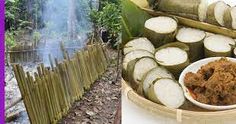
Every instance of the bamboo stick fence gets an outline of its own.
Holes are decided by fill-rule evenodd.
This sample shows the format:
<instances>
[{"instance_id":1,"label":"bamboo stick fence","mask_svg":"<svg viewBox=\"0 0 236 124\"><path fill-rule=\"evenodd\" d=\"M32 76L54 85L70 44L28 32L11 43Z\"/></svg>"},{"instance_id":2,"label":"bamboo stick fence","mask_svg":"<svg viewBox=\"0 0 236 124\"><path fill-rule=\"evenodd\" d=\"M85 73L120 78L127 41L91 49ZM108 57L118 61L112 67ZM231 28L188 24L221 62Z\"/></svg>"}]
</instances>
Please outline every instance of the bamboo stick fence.
<instances>
[{"instance_id":1,"label":"bamboo stick fence","mask_svg":"<svg viewBox=\"0 0 236 124\"><path fill-rule=\"evenodd\" d=\"M51 66L50 68L44 67L44 64L40 64L37 68L37 73L34 73L34 77L28 72L25 73L22 66L18 64L13 64L13 68L21 93L31 124L55 124L59 120L65 115L66 115L69 109L74 102L81 99L86 90L88 90L93 83L99 76L103 74L107 67L109 63L109 58L105 50L101 44L95 43L97 44L89 45L80 51L76 52L71 59L65 51L64 57L64 61L60 62L56 59L54 59L54 64L51 56L49 54L49 58Z\"/></svg>"},{"instance_id":2,"label":"bamboo stick fence","mask_svg":"<svg viewBox=\"0 0 236 124\"><path fill-rule=\"evenodd\" d=\"M35 50L39 43L39 40L38 40L36 41L35 41L31 43L26 42L22 44L18 44L13 47L8 50L10 51L7 51L7 54L9 54L9 59L10 63L17 63L26 62L30 62L34 61L38 59L37 51Z\"/></svg>"}]
</instances>

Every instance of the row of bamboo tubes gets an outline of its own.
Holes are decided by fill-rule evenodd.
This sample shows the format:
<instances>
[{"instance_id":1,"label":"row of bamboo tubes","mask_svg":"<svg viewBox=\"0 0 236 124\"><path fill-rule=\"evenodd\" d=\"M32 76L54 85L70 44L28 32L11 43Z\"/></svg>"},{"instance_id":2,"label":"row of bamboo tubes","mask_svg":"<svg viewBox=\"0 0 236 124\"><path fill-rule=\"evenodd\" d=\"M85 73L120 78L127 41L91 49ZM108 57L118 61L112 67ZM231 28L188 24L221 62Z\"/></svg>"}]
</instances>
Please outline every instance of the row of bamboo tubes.
<instances>
[{"instance_id":1,"label":"row of bamboo tubes","mask_svg":"<svg viewBox=\"0 0 236 124\"><path fill-rule=\"evenodd\" d=\"M9 53L9 57L10 63L15 63L30 62L34 61L38 59L37 52L36 50L33 50L38 46L39 40L32 42L32 44L25 43L23 44L18 44L13 47L10 48L8 52Z\"/></svg>"},{"instance_id":2,"label":"row of bamboo tubes","mask_svg":"<svg viewBox=\"0 0 236 124\"><path fill-rule=\"evenodd\" d=\"M14 64L13 68L21 93L31 124L54 124L64 116L68 111L72 104L76 101L81 99L86 90L88 90L95 80L99 78L100 75L104 73L109 63L109 58L106 53L105 49L103 48L101 44L88 45L88 46L80 51L76 52L74 56L70 58L67 52L64 52L64 59L61 63L56 59L54 59L54 63L51 56L49 54L49 58L51 67L44 67L44 64L40 64L37 68L37 73L34 73L34 77L28 72L25 73L22 66L18 64Z\"/></svg>"}]
</instances>

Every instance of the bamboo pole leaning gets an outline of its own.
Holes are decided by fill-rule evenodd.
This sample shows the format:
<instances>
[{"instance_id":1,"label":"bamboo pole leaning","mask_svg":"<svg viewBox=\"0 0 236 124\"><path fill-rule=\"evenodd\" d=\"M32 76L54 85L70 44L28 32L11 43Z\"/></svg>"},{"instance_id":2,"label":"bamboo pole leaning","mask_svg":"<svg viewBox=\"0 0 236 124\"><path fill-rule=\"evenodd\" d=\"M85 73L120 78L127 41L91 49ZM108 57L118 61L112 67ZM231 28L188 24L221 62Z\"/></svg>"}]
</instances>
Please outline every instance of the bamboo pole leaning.
<instances>
[{"instance_id":1,"label":"bamboo pole leaning","mask_svg":"<svg viewBox=\"0 0 236 124\"><path fill-rule=\"evenodd\" d=\"M49 54L50 68L44 66L44 64L40 64L37 68L37 72L32 75L28 72L24 72L23 67L18 64L13 65L13 69L15 74L26 109L32 124L54 124L58 122L62 117L68 113L69 109L74 102L80 100L85 92L85 91L89 89L94 82L104 73L109 63L108 59L103 47L99 44L94 43L79 51L75 53L73 57L69 57L68 52L64 51L63 50L64 60L60 62L55 58L53 63L52 56Z\"/></svg>"}]
</instances>

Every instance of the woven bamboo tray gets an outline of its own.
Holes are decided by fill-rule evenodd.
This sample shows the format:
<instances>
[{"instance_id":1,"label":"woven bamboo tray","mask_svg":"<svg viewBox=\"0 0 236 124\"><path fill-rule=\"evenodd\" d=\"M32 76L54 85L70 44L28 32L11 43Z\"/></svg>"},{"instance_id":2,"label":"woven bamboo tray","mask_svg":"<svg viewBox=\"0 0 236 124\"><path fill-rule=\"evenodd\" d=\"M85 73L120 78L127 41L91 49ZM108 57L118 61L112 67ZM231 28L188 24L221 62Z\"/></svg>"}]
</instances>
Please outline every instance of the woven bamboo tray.
<instances>
[{"instance_id":1,"label":"woven bamboo tray","mask_svg":"<svg viewBox=\"0 0 236 124\"><path fill-rule=\"evenodd\" d=\"M129 83L122 79L122 92L124 93L128 100L132 101L134 103L140 107L143 108L152 113L155 115L162 115L166 117L174 118L175 119L179 122L189 124L192 122L196 122L197 120L197 124L207 124L211 122L211 123L218 124L223 124L227 122L227 121L236 123L236 109L227 110L223 111L209 111L198 107L186 100L185 104L180 108L178 109L174 109L166 107L160 104L155 103L138 94L130 87Z\"/></svg>"},{"instance_id":2,"label":"woven bamboo tray","mask_svg":"<svg viewBox=\"0 0 236 124\"><path fill-rule=\"evenodd\" d=\"M122 90L125 95L127 99L131 101L137 105L156 115L161 115L166 117L170 117L175 119L179 122L186 124L190 124L194 123L199 124L226 124L224 123L231 124L236 124L236 109L227 110L221 111L211 111L197 107L187 100L186 101L184 105L180 108L179 109L175 109L169 108L159 104L153 102L138 94L130 87L129 83L122 79ZM158 11L154 11L150 9L149 8L147 3L146 0L129 0L131 1L138 6L138 7L152 16L172 16L178 19L179 24L185 26L196 28L209 32L217 34L220 34L234 38L236 38L236 30L233 30L218 26L190 19L185 18L178 16L168 14Z\"/></svg>"}]
</instances>

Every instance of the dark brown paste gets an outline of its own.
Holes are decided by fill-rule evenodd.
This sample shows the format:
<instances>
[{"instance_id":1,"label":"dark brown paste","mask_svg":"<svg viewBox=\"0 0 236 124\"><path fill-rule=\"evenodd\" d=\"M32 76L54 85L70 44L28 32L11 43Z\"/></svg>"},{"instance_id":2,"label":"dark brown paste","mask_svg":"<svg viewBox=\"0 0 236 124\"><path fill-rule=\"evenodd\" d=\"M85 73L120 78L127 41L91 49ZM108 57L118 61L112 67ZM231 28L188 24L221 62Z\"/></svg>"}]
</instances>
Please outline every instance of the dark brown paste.
<instances>
[{"instance_id":1,"label":"dark brown paste","mask_svg":"<svg viewBox=\"0 0 236 124\"><path fill-rule=\"evenodd\" d=\"M190 72L185 75L184 82L187 87L191 92L194 99L202 103L204 103L214 105L229 105L236 104L236 63L230 61L225 58L220 58L222 59L212 62L211 62L206 65L202 66L200 70L199 69L197 73L194 73Z\"/></svg>"}]
</instances>

